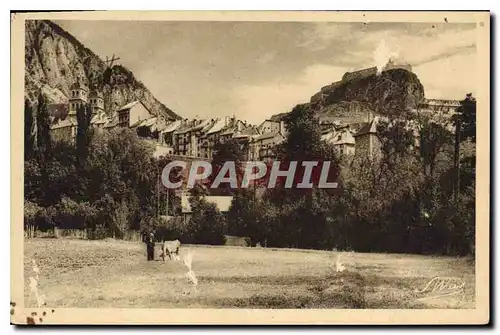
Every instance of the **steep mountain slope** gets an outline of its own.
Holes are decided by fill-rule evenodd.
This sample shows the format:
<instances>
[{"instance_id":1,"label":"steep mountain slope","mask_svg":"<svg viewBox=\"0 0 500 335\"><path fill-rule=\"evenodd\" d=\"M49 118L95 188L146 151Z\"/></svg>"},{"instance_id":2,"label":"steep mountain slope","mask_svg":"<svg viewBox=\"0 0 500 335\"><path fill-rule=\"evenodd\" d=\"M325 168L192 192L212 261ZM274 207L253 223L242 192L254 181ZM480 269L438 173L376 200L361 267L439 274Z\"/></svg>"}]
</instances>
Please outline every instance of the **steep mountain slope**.
<instances>
[{"instance_id":1,"label":"steep mountain slope","mask_svg":"<svg viewBox=\"0 0 500 335\"><path fill-rule=\"evenodd\" d=\"M132 72L120 65L115 65L111 69L95 54L70 34L53 22L45 20L26 20L25 47L25 97L33 101L41 90L54 103L66 102L69 96L69 87L78 79L86 83L91 89L96 88L104 94L105 108L108 114L129 102L140 99L155 114L159 114L171 119L181 119L178 115L157 100L143 84L135 78Z\"/></svg>"},{"instance_id":2,"label":"steep mountain slope","mask_svg":"<svg viewBox=\"0 0 500 335\"><path fill-rule=\"evenodd\" d=\"M321 121L341 121L345 123L357 123L367 121L368 112L386 116L395 116L409 109L415 108L418 104L424 100L424 88L415 74L405 69L397 68L384 71L378 75L375 71L368 71L357 77L346 74L342 80L324 87L312 97L309 104ZM280 120L286 113L273 115L272 119Z\"/></svg>"}]
</instances>

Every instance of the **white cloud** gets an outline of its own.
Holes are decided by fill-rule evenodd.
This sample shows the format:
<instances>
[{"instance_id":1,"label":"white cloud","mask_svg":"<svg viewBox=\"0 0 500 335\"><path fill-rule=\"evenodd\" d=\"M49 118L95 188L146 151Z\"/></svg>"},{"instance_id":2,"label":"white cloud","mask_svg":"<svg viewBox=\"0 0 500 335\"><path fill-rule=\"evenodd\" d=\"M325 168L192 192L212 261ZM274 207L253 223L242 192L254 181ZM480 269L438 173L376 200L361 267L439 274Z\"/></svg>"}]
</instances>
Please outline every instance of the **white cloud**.
<instances>
[{"instance_id":1,"label":"white cloud","mask_svg":"<svg viewBox=\"0 0 500 335\"><path fill-rule=\"evenodd\" d=\"M306 68L296 79L290 82L280 82L264 83L260 85L244 85L236 87L234 92L235 96L239 101L239 106L238 115L254 124L260 123L263 120L275 114L289 112L295 105L309 101L311 96L317 92L321 87L340 79L347 69L343 67L339 67L322 64L316 64Z\"/></svg>"},{"instance_id":2,"label":"white cloud","mask_svg":"<svg viewBox=\"0 0 500 335\"><path fill-rule=\"evenodd\" d=\"M451 29L446 31L436 32L431 29L421 31L423 32L419 35L402 34L401 31L393 30L370 32L355 35L360 45L367 53L365 57L369 57L380 45L383 42L386 53L396 56L395 59L415 65L420 63L438 58L442 58L456 54L465 52L475 53L476 33L475 29L465 30Z\"/></svg>"},{"instance_id":3,"label":"white cloud","mask_svg":"<svg viewBox=\"0 0 500 335\"><path fill-rule=\"evenodd\" d=\"M373 55L381 43L385 43L384 48L387 53L399 56L400 61L405 61L411 64L416 64L437 57L457 53L463 53L463 49L469 47L474 50L477 36L476 29L462 29L466 26L455 25L452 29L444 25L423 27L417 32L408 33L403 25L396 26L388 24L386 31L379 29L370 31L369 25L361 30L357 24L318 23L304 33L302 37L303 41L297 45L305 47L312 51L323 50L340 43L348 43L348 47L343 54L336 54L337 59L345 58L350 61L373 66Z\"/></svg>"},{"instance_id":4,"label":"white cloud","mask_svg":"<svg viewBox=\"0 0 500 335\"><path fill-rule=\"evenodd\" d=\"M397 58L399 53L395 51L390 49L387 45L385 38L382 38L379 42L379 43L373 54L373 58L374 64L377 68L378 73L380 73L391 57L392 58Z\"/></svg>"}]
</instances>

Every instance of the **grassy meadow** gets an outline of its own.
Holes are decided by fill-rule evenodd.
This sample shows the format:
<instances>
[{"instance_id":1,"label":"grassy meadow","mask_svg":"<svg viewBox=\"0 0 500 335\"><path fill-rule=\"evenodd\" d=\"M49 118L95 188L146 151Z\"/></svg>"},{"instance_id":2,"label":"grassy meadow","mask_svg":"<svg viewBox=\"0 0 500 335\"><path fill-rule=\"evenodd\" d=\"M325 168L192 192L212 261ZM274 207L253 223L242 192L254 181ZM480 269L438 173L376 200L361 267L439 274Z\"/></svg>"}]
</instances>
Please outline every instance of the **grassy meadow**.
<instances>
[{"instance_id":1,"label":"grassy meadow","mask_svg":"<svg viewBox=\"0 0 500 335\"><path fill-rule=\"evenodd\" d=\"M181 259L187 255L188 250L194 251L192 268L198 281L196 286L185 277L189 269L181 261L169 260L162 262L158 244L154 261L147 262L145 245L141 243L112 240L96 241L72 239L39 239L27 239L24 246L25 288L25 305L33 308L36 302L29 290L29 277L33 275L32 259L36 260L40 270L39 293L44 295L48 307L166 308L366 308L370 309L387 308L475 308L475 279L473 259L464 258L395 254L371 254L365 253L219 246L182 245L180 253ZM419 292L435 277L456 277L465 283L463 291L458 294L435 296Z\"/></svg>"}]
</instances>

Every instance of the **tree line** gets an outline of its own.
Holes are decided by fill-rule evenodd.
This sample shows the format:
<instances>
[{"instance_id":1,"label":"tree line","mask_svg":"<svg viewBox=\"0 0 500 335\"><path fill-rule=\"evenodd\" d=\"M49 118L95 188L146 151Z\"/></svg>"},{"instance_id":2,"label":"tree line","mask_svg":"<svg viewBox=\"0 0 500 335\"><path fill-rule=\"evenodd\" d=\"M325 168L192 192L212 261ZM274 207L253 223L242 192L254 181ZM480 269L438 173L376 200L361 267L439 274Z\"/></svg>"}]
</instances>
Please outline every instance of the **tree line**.
<instances>
[{"instance_id":1,"label":"tree line","mask_svg":"<svg viewBox=\"0 0 500 335\"><path fill-rule=\"evenodd\" d=\"M87 229L90 238L123 237L126 230L156 230L158 238L180 238L183 243L224 244L226 234L247 237L250 245L281 247L363 251L424 253L465 255L474 253L475 224L475 100L470 94L462 101L453 123L460 134L456 136L441 124L424 115L402 112L399 118L378 123L377 136L380 141L380 153L377 159L357 155L349 158L339 155L334 147L322 141L319 124L308 104L298 105L284 117L288 135L284 143L275 148L277 160L299 162L312 160L331 161L340 187L336 190L284 188L284 179L279 179L276 187L270 190L258 187L234 190L223 184L216 190L209 190L201 184L191 190L190 202L192 210L189 220L182 219L179 197L162 186L159 177L164 166L169 162L167 158L154 159L154 148L138 138L133 130L124 127L103 132L95 131L90 124L91 108L84 105L77 109L78 126L75 144L52 140L47 104L41 93L36 103L25 102L25 152L24 191L25 195L24 218L26 230L31 234L35 230L49 230L54 228ZM215 145L212 166L221 166L226 161L234 161L237 168L242 170L243 150L238 142L229 141ZM224 216L215 205L204 200L206 194L231 195L233 199L229 212ZM167 221L160 219L168 210L168 214L175 217Z\"/></svg>"},{"instance_id":2,"label":"tree line","mask_svg":"<svg viewBox=\"0 0 500 335\"><path fill-rule=\"evenodd\" d=\"M166 162L153 157L154 148L144 141L140 141L132 130L123 128L100 132L94 130L90 124L92 113L90 106L82 105L77 110L77 130L75 142L52 139L46 99L41 93L35 103L25 101L25 135L24 188L25 202L24 219L27 230L32 232L37 229L44 231L57 228L76 229L87 229L92 238L114 237L121 238L128 229L144 229L153 225L157 219L158 207L165 206L167 196L164 189L159 187L158 176ZM158 194L157 189L161 192L162 204L157 203ZM172 193L170 195L172 207L176 202Z\"/></svg>"},{"instance_id":3,"label":"tree line","mask_svg":"<svg viewBox=\"0 0 500 335\"><path fill-rule=\"evenodd\" d=\"M252 245L259 244L271 247L281 247L348 250L367 252L401 252L431 254L466 255L475 253L475 124L476 103L471 94L466 96L457 112L450 121L460 135L456 137L447 127L424 113L402 112L398 118L377 123L377 136L380 142L380 152L376 160L359 154L353 157L339 156L333 148L321 141L319 128L313 112L307 104L297 106L284 118L289 132L287 140L278 149L278 159L299 161L319 159L336 161L340 188L334 192L316 188L306 191L280 187L265 190L262 196L256 197L255 190L249 189L235 191L231 209L228 218L228 229L233 235L248 236ZM453 158L458 155L458 163Z\"/></svg>"}]
</instances>

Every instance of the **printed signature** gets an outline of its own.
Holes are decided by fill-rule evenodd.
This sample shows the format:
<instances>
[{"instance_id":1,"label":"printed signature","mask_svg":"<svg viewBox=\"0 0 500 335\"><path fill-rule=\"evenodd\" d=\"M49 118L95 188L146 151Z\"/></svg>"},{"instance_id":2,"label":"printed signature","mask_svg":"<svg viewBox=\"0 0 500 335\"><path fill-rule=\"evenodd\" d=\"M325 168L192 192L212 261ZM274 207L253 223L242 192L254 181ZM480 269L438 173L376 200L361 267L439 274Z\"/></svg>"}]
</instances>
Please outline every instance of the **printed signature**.
<instances>
[{"instance_id":1,"label":"printed signature","mask_svg":"<svg viewBox=\"0 0 500 335\"><path fill-rule=\"evenodd\" d=\"M465 289L465 282L459 278L455 277L435 277L427 283L427 285L421 290L416 290L415 293L425 295L420 300L439 298L461 294L463 294Z\"/></svg>"}]
</instances>

